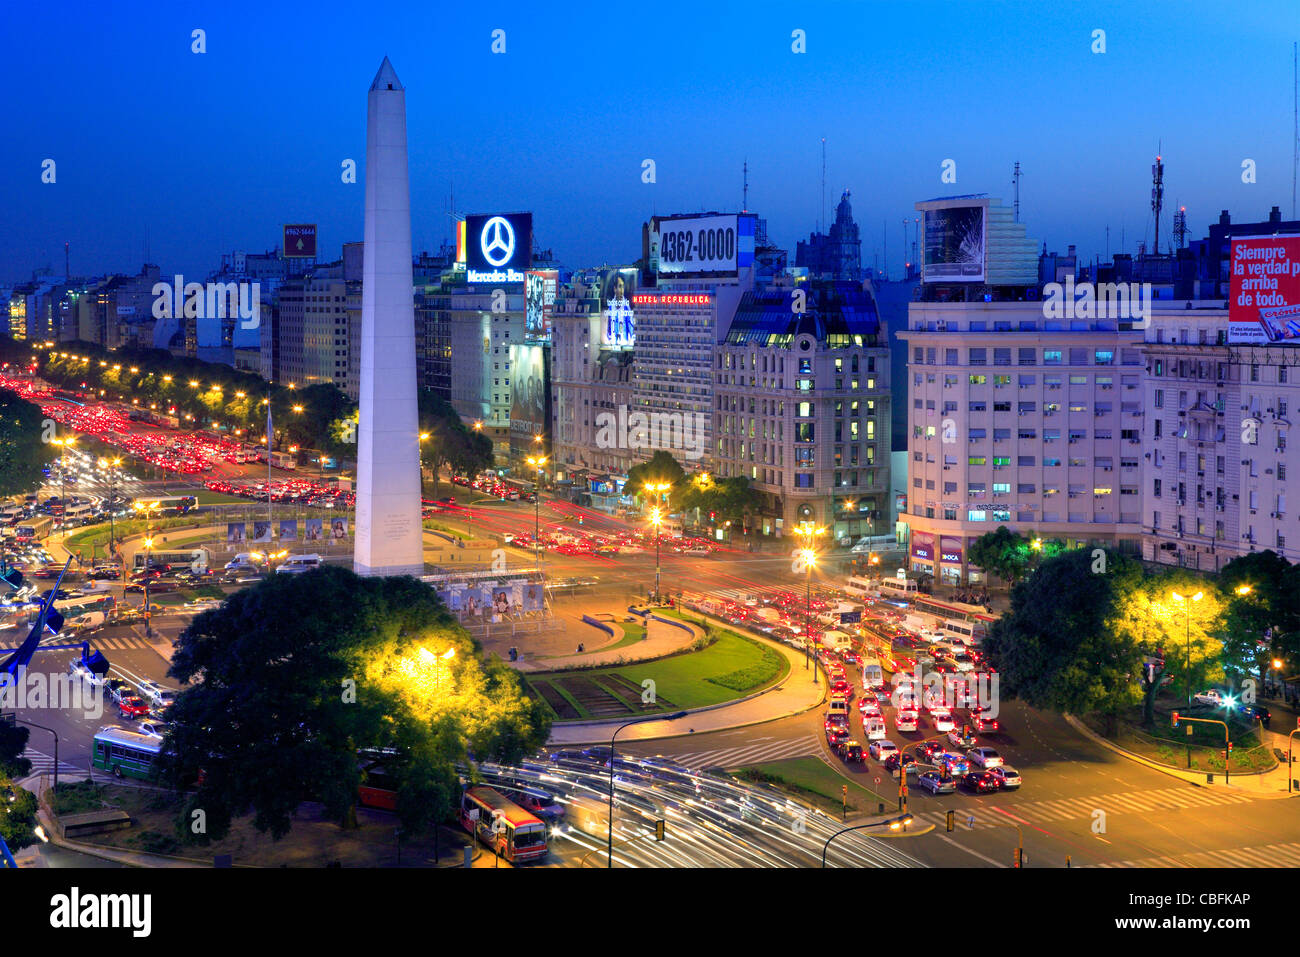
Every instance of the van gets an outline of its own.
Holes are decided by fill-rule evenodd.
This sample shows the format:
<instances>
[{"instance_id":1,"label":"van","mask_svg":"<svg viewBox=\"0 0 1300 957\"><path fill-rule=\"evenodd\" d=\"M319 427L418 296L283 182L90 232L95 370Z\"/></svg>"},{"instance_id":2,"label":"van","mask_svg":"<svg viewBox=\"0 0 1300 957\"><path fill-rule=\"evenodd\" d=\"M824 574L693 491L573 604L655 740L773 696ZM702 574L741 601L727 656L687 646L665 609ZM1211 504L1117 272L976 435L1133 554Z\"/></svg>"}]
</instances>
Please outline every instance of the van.
<instances>
[{"instance_id":1,"label":"van","mask_svg":"<svg viewBox=\"0 0 1300 957\"><path fill-rule=\"evenodd\" d=\"M321 567L322 561L320 554L303 554L289 556L283 564L276 569L278 573L285 573L294 574L306 572Z\"/></svg>"},{"instance_id":2,"label":"van","mask_svg":"<svg viewBox=\"0 0 1300 957\"><path fill-rule=\"evenodd\" d=\"M258 563L263 559L261 553L237 553L232 560L225 565L225 570L242 570L258 567Z\"/></svg>"},{"instance_id":3,"label":"van","mask_svg":"<svg viewBox=\"0 0 1300 957\"><path fill-rule=\"evenodd\" d=\"M827 721L838 715L843 715L846 722L848 721L850 713L849 704L847 700L842 698L832 698L829 707L827 715Z\"/></svg>"},{"instance_id":4,"label":"van","mask_svg":"<svg viewBox=\"0 0 1300 957\"><path fill-rule=\"evenodd\" d=\"M863 662L862 669L863 689L868 690L875 690L884 688L886 684L881 663L875 659L868 659Z\"/></svg>"},{"instance_id":5,"label":"van","mask_svg":"<svg viewBox=\"0 0 1300 957\"><path fill-rule=\"evenodd\" d=\"M849 650L852 646L852 640L849 635L841 631L834 630L825 632L822 639L824 645L833 650L838 651Z\"/></svg>"},{"instance_id":6,"label":"van","mask_svg":"<svg viewBox=\"0 0 1300 957\"><path fill-rule=\"evenodd\" d=\"M851 596L859 598L863 598L874 596L876 592L877 580L857 576L850 578L844 587L844 591Z\"/></svg>"},{"instance_id":7,"label":"van","mask_svg":"<svg viewBox=\"0 0 1300 957\"><path fill-rule=\"evenodd\" d=\"M89 611L66 620L64 630L73 630L78 631L92 629L104 625L107 615L102 611Z\"/></svg>"},{"instance_id":8,"label":"van","mask_svg":"<svg viewBox=\"0 0 1300 957\"><path fill-rule=\"evenodd\" d=\"M865 716L863 722L865 737L869 740L883 740L886 736L886 726L883 718L875 716Z\"/></svg>"}]
</instances>

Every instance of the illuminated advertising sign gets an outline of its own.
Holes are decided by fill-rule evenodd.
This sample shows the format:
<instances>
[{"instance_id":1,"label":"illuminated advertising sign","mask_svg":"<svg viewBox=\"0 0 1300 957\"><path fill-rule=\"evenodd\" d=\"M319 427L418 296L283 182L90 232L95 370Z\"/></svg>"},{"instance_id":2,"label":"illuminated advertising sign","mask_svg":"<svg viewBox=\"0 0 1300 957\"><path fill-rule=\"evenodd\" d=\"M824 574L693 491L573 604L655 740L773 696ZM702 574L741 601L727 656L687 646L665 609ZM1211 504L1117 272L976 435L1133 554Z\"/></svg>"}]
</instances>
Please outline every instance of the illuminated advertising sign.
<instances>
[{"instance_id":1,"label":"illuminated advertising sign","mask_svg":"<svg viewBox=\"0 0 1300 957\"><path fill-rule=\"evenodd\" d=\"M986 241L987 237L985 209L983 203L924 210L924 247L923 282L985 282Z\"/></svg>"},{"instance_id":2,"label":"illuminated advertising sign","mask_svg":"<svg viewBox=\"0 0 1300 957\"><path fill-rule=\"evenodd\" d=\"M601 279L602 332L601 337L602 349L631 349L635 342L635 318L632 301L635 296L637 270L630 268L605 271Z\"/></svg>"},{"instance_id":3,"label":"illuminated advertising sign","mask_svg":"<svg viewBox=\"0 0 1300 957\"><path fill-rule=\"evenodd\" d=\"M558 270L528 270L525 274L525 334L534 337L549 337L558 284Z\"/></svg>"},{"instance_id":4,"label":"illuminated advertising sign","mask_svg":"<svg viewBox=\"0 0 1300 957\"><path fill-rule=\"evenodd\" d=\"M283 258L315 258L317 245L317 224L293 224L283 226Z\"/></svg>"},{"instance_id":5,"label":"illuminated advertising sign","mask_svg":"<svg viewBox=\"0 0 1300 957\"><path fill-rule=\"evenodd\" d=\"M941 563L958 564L962 563L962 539L942 535L940 539L940 559Z\"/></svg>"},{"instance_id":6,"label":"illuminated advertising sign","mask_svg":"<svg viewBox=\"0 0 1300 957\"><path fill-rule=\"evenodd\" d=\"M473 283L523 283L525 271L531 263L532 229L532 213L527 213L467 216L465 223L467 281Z\"/></svg>"},{"instance_id":7,"label":"illuminated advertising sign","mask_svg":"<svg viewBox=\"0 0 1300 957\"><path fill-rule=\"evenodd\" d=\"M1228 335L1228 344L1300 344L1300 235L1233 239L1231 260Z\"/></svg>"},{"instance_id":8,"label":"illuminated advertising sign","mask_svg":"<svg viewBox=\"0 0 1300 957\"><path fill-rule=\"evenodd\" d=\"M929 561L933 560L934 535L929 534L913 533L911 554L915 558Z\"/></svg>"},{"instance_id":9,"label":"illuminated advertising sign","mask_svg":"<svg viewBox=\"0 0 1300 957\"><path fill-rule=\"evenodd\" d=\"M657 250L657 271L662 278L736 278L740 269L751 267L754 262L756 216L742 214L713 214L700 216L663 217L653 220L655 237L651 243Z\"/></svg>"},{"instance_id":10,"label":"illuminated advertising sign","mask_svg":"<svg viewBox=\"0 0 1300 957\"><path fill-rule=\"evenodd\" d=\"M512 389L512 403L510 417L510 454L517 456L544 454L544 447L535 441L535 437L547 434L550 417L550 390L548 360L549 349L542 345L512 343L509 349Z\"/></svg>"},{"instance_id":11,"label":"illuminated advertising sign","mask_svg":"<svg viewBox=\"0 0 1300 957\"><path fill-rule=\"evenodd\" d=\"M634 307L639 304L652 305L709 305L712 301L712 295L708 293L696 294L654 293L639 293L631 296L631 302Z\"/></svg>"},{"instance_id":12,"label":"illuminated advertising sign","mask_svg":"<svg viewBox=\"0 0 1300 957\"><path fill-rule=\"evenodd\" d=\"M466 223L463 219L457 221L456 228L456 257L455 262L460 265L465 265L467 260Z\"/></svg>"}]
</instances>

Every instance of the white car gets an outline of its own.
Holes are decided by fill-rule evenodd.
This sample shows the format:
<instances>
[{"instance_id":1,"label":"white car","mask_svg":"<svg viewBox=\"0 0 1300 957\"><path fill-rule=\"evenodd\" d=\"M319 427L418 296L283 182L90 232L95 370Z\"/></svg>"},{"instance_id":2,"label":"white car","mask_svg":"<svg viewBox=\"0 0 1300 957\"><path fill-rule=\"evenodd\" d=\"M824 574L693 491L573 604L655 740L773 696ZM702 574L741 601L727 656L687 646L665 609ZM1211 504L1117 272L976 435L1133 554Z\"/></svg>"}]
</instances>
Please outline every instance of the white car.
<instances>
[{"instance_id":1,"label":"white car","mask_svg":"<svg viewBox=\"0 0 1300 957\"><path fill-rule=\"evenodd\" d=\"M897 711L895 718L896 730L903 732L914 732L918 730L918 714L914 711Z\"/></svg>"},{"instance_id":2,"label":"white car","mask_svg":"<svg viewBox=\"0 0 1300 957\"><path fill-rule=\"evenodd\" d=\"M889 754L897 752L898 748L893 742L887 739L872 740L868 748L869 755L878 761L882 761L889 756Z\"/></svg>"},{"instance_id":3,"label":"white car","mask_svg":"<svg viewBox=\"0 0 1300 957\"><path fill-rule=\"evenodd\" d=\"M971 762L986 770L1004 765L1004 760L996 750L990 747L975 747L970 749L965 753Z\"/></svg>"},{"instance_id":4,"label":"white car","mask_svg":"<svg viewBox=\"0 0 1300 957\"><path fill-rule=\"evenodd\" d=\"M165 733L166 727L165 723L150 719L148 720L140 720L132 730L137 733L157 737L162 737Z\"/></svg>"},{"instance_id":5,"label":"white car","mask_svg":"<svg viewBox=\"0 0 1300 957\"><path fill-rule=\"evenodd\" d=\"M951 732L954 728L954 720L951 712L946 709L937 709L931 709L930 717L936 731L941 733L946 732Z\"/></svg>"},{"instance_id":6,"label":"white car","mask_svg":"<svg viewBox=\"0 0 1300 957\"><path fill-rule=\"evenodd\" d=\"M1021 777L1015 769L1009 766L1003 764L991 768L990 772L998 783L1001 789L1012 789L1019 788L1022 782Z\"/></svg>"},{"instance_id":7,"label":"white car","mask_svg":"<svg viewBox=\"0 0 1300 957\"><path fill-rule=\"evenodd\" d=\"M1214 707L1222 707L1226 706L1228 700L1226 695L1218 689L1211 688L1205 691L1195 694L1192 699L1194 703Z\"/></svg>"}]
</instances>

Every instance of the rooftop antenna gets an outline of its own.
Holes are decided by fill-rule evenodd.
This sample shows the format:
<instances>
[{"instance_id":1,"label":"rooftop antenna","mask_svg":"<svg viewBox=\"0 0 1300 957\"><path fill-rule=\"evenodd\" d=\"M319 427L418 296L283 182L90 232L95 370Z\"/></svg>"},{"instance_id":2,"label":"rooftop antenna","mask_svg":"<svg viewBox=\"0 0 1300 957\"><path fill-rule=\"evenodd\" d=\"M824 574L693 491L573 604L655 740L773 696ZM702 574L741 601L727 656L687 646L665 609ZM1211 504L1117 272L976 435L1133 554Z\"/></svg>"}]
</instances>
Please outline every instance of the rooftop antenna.
<instances>
[{"instance_id":1,"label":"rooftop antenna","mask_svg":"<svg viewBox=\"0 0 1300 957\"><path fill-rule=\"evenodd\" d=\"M1015 161L1013 174L1014 194L1014 222L1019 223L1020 219L1020 211L1019 182L1022 175L1021 169L1019 161Z\"/></svg>"},{"instance_id":2,"label":"rooftop antenna","mask_svg":"<svg viewBox=\"0 0 1300 957\"><path fill-rule=\"evenodd\" d=\"M1188 231L1186 223L1186 210L1185 206L1180 206L1174 215L1173 228L1174 237L1178 250L1183 250L1185 243L1185 237Z\"/></svg>"},{"instance_id":3,"label":"rooftop antenna","mask_svg":"<svg viewBox=\"0 0 1300 957\"><path fill-rule=\"evenodd\" d=\"M904 217L902 221L903 229L902 241L903 249L903 259L905 270L904 279L907 279L907 266L911 264L908 261L908 247L907 228L909 223L909 219Z\"/></svg>"},{"instance_id":4,"label":"rooftop antenna","mask_svg":"<svg viewBox=\"0 0 1300 957\"><path fill-rule=\"evenodd\" d=\"M1161 156L1158 154L1152 168L1153 181L1151 208L1154 214L1155 222L1153 250L1155 255L1159 255L1159 229L1160 219L1163 203L1163 164Z\"/></svg>"},{"instance_id":5,"label":"rooftop antenna","mask_svg":"<svg viewBox=\"0 0 1300 957\"><path fill-rule=\"evenodd\" d=\"M826 225L826 199L825 192L826 170L826 142L825 137L821 137L822 149L822 171L821 190L822 194L821 221L819 227L819 232L824 230Z\"/></svg>"},{"instance_id":6,"label":"rooftop antenna","mask_svg":"<svg viewBox=\"0 0 1300 957\"><path fill-rule=\"evenodd\" d=\"M742 206L742 212L748 212L747 205L748 182L747 179L747 159L744 163L743 168L744 178Z\"/></svg>"}]
</instances>

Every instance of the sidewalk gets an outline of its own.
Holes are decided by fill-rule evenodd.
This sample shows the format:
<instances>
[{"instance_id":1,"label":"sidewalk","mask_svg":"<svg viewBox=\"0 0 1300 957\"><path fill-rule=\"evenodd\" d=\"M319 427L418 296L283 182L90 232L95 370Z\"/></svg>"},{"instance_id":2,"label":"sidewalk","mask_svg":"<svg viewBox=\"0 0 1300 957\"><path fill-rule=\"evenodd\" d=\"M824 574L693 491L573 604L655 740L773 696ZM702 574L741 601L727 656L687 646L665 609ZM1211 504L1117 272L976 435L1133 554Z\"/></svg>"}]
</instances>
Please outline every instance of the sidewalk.
<instances>
[{"instance_id":1,"label":"sidewalk","mask_svg":"<svg viewBox=\"0 0 1300 957\"><path fill-rule=\"evenodd\" d=\"M780 683L750 697L689 712L677 721L649 720L627 727L617 739L621 742L673 737L745 727L800 714L818 707L824 702L828 684L821 672L815 685L811 678L811 671L805 670L803 653L785 645L767 641L782 653L790 664L790 671ZM615 720L610 722L554 725L547 744L554 746L605 743L626 720Z\"/></svg>"},{"instance_id":2,"label":"sidewalk","mask_svg":"<svg viewBox=\"0 0 1300 957\"><path fill-rule=\"evenodd\" d=\"M1243 773L1229 775L1226 783L1221 772L1213 772L1213 781L1207 781L1207 772L1175 768L1161 764L1127 750L1101 737L1072 714L1064 714L1066 721L1082 735L1102 747L1128 760L1200 787L1230 788L1256 794L1262 797L1287 797L1287 781L1285 765L1281 764L1269 772L1251 774Z\"/></svg>"}]
</instances>

